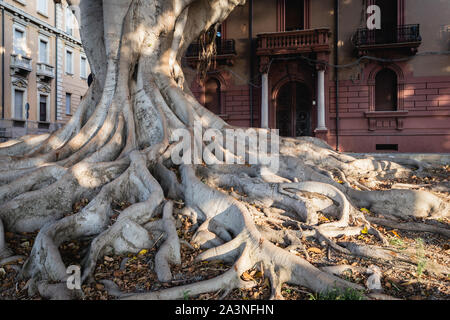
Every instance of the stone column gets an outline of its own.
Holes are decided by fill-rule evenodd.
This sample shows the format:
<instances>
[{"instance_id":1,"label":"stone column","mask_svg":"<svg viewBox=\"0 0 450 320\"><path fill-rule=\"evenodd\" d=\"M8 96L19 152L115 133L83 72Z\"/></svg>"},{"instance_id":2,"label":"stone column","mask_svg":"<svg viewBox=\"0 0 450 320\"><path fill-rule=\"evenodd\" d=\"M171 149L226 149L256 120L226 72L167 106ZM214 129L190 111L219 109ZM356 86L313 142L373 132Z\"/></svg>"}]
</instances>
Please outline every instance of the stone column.
<instances>
[{"instance_id":1,"label":"stone column","mask_svg":"<svg viewBox=\"0 0 450 320\"><path fill-rule=\"evenodd\" d=\"M261 128L268 128L269 126L269 98L268 77L268 73L263 73L262 76L262 87L261 108Z\"/></svg>"},{"instance_id":2,"label":"stone column","mask_svg":"<svg viewBox=\"0 0 450 320\"><path fill-rule=\"evenodd\" d=\"M319 68L318 73L318 78L317 76L318 81L317 86L317 117L318 115L317 123L317 127L316 132L318 131L320 132L327 131L325 116L326 115L325 106L325 69L323 68Z\"/></svg>"}]
</instances>

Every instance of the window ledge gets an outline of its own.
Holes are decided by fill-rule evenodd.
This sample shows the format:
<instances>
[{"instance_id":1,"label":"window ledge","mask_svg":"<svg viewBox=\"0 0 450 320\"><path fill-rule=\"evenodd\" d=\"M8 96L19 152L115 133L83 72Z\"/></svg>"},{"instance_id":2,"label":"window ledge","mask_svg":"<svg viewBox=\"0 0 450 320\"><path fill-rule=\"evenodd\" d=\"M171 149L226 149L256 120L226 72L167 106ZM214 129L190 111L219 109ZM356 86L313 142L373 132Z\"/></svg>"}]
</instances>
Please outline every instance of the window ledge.
<instances>
[{"instance_id":1,"label":"window ledge","mask_svg":"<svg viewBox=\"0 0 450 320\"><path fill-rule=\"evenodd\" d=\"M49 18L48 13L42 12L44 11L37 10L37 13L42 16L46 18Z\"/></svg>"},{"instance_id":2,"label":"window ledge","mask_svg":"<svg viewBox=\"0 0 450 320\"><path fill-rule=\"evenodd\" d=\"M404 118L408 116L408 111L372 111L370 112L365 112L365 116L368 120L369 124L369 131L375 131L381 129L395 129L400 131L403 130L404 124Z\"/></svg>"},{"instance_id":3,"label":"window ledge","mask_svg":"<svg viewBox=\"0 0 450 320\"><path fill-rule=\"evenodd\" d=\"M25 6L26 5L26 1L24 0L16 0L14 1L20 4Z\"/></svg>"},{"instance_id":4,"label":"window ledge","mask_svg":"<svg viewBox=\"0 0 450 320\"><path fill-rule=\"evenodd\" d=\"M368 112L365 112L366 119L367 118L381 118L392 117L396 118L399 117L403 117L407 116L409 112L407 111L372 111Z\"/></svg>"}]
</instances>

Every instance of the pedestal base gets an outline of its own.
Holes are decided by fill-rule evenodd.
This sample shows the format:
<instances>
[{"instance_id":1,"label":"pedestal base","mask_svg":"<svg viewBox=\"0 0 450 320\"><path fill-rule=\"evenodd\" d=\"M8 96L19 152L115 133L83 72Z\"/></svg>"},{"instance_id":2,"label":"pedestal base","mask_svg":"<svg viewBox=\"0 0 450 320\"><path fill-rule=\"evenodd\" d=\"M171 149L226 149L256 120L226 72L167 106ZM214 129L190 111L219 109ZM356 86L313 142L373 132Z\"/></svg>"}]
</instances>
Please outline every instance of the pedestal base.
<instances>
[{"instance_id":1,"label":"pedestal base","mask_svg":"<svg viewBox=\"0 0 450 320\"><path fill-rule=\"evenodd\" d=\"M327 142L328 140L328 136L329 130L325 128L323 129L317 129L313 132L315 133L315 137L323 140Z\"/></svg>"}]
</instances>

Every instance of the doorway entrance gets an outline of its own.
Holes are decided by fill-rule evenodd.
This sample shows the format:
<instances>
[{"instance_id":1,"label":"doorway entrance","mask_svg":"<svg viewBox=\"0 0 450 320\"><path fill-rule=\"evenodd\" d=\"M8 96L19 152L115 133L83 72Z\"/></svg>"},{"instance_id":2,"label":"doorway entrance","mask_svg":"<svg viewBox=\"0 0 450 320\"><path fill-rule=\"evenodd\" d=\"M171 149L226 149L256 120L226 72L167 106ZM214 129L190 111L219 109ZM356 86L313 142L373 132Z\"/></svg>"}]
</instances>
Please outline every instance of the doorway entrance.
<instances>
[{"instance_id":1,"label":"doorway entrance","mask_svg":"<svg viewBox=\"0 0 450 320\"><path fill-rule=\"evenodd\" d=\"M312 136L312 131L311 115L312 97L310 91L306 85L297 81L290 81L282 86L277 94L276 103L276 126L280 131L280 136L289 137Z\"/></svg>"}]
</instances>

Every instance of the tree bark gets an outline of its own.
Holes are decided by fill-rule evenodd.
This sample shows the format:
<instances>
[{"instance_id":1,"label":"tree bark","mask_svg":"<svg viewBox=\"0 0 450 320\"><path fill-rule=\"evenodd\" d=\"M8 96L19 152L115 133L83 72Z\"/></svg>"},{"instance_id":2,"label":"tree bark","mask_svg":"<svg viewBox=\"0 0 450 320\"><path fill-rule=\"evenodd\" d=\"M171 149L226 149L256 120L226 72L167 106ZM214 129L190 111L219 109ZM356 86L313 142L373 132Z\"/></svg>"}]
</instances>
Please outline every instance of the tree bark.
<instances>
[{"instance_id":1,"label":"tree bark","mask_svg":"<svg viewBox=\"0 0 450 320\"><path fill-rule=\"evenodd\" d=\"M278 246L287 236L290 246L301 246L303 237L316 239L335 250L351 254L354 247L341 246L334 239L341 236L358 234L366 228L379 238L381 247L386 245L386 240L358 210L363 207L384 215L408 220L414 217L433 219L449 216L449 205L444 199L431 193L406 190L372 191L372 187L359 181L366 176L372 181L409 176L434 165L421 160L357 158L336 152L322 141L312 138L296 139L277 137L281 143L279 172L271 172L265 164L243 165L175 165L169 156L177 144L171 135L180 128L192 133L197 122L203 131L211 128L221 131L234 128L199 104L191 93L182 69L182 59L190 43L200 35L225 20L236 6L244 4L244 0L82 0L70 2L79 6L81 13L81 36L95 79L71 120L62 128L49 136L31 137L0 145L0 260L12 255L5 244L3 226L10 232L39 232L22 272L23 277L29 279L29 291L50 298L67 298L76 296L63 285L68 276L58 248L65 241L90 238L92 242L83 262L83 282L91 280L98 259L106 253L136 252L154 246L158 235L164 235L154 264L160 281L171 281L171 265L180 263L180 248L172 202L182 200L185 205L183 212L198 226L194 241L205 250L198 260L224 260L234 264L230 270L215 279L144 294L118 295L128 299L181 299L187 290L193 295L222 289L229 290L247 285L240 277L243 272L260 264L272 283L272 298L281 298L281 285L286 282L306 286L317 292L338 288L365 289L316 267L304 259ZM298 226L298 230L278 230L256 227L256 217L264 221L288 221ZM112 201L124 201L132 204L113 221ZM76 214L65 216L81 199L88 199L89 204ZM327 215L335 222L318 224L319 211ZM246 196L224 193L223 189L235 190ZM254 208L255 203L269 213L262 215ZM162 220L153 221L163 211ZM233 157L234 150L224 150Z\"/></svg>"}]
</instances>

